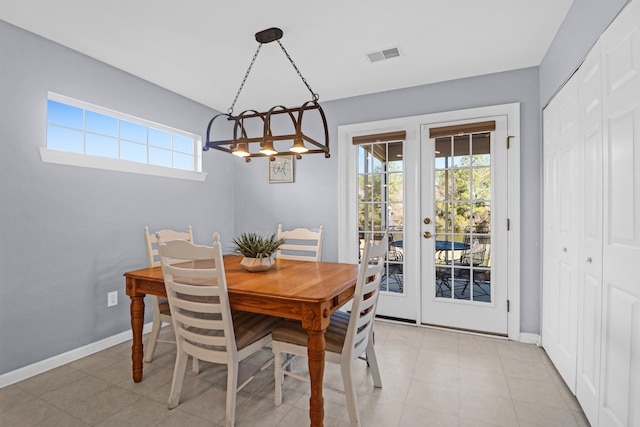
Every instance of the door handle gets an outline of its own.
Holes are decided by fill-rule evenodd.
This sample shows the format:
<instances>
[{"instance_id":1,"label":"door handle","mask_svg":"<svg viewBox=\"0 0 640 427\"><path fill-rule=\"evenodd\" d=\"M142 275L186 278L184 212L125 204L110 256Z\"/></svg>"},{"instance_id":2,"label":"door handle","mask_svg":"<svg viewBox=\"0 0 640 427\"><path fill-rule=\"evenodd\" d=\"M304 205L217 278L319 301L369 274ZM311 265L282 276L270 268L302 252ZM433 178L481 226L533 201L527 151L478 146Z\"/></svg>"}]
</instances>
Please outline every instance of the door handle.
<instances>
[{"instance_id":1,"label":"door handle","mask_svg":"<svg viewBox=\"0 0 640 427\"><path fill-rule=\"evenodd\" d=\"M425 217L423 221L425 225L426 223L427 225L430 224L431 221L430 218L426 217L426 219Z\"/></svg>"},{"instance_id":2,"label":"door handle","mask_svg":"<svg viewBox=\"0 0 640 427\"><path fill-rule=\"evenodd\" d=\"M423 233L423 237L428 239L429 238L433 237L432 236L432 235L429 231L426 231Z\"/></svg>"}]
</instances>

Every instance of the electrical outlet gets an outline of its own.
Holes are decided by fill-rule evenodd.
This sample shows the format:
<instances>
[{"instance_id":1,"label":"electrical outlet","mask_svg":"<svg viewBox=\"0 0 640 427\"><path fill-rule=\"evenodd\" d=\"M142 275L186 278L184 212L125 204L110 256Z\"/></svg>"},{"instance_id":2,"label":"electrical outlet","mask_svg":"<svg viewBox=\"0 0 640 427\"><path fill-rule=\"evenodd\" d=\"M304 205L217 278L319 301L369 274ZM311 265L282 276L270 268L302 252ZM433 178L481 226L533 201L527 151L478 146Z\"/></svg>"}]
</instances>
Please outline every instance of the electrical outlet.
<instances>
[{"instance_id":1,"label":"electrical outlet","mask_svg":"<svg viewBox=\"0 0 640 427\"><path fill-rule=\"evenodd\" d=\"M108 298L107 307L111 307L117 305L118 303L118 293L117 291L113 291L108 293Z\"/></svg>"}]
</instances>

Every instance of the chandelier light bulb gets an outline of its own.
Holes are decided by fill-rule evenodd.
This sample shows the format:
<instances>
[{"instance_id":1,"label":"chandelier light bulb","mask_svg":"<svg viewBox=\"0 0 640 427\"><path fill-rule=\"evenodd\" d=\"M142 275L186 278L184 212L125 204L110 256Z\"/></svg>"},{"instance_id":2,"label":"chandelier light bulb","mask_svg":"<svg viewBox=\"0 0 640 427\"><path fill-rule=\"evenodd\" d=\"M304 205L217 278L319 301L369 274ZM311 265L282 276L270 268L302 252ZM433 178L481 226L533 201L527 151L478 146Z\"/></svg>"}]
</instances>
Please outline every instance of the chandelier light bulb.
<instances>
[{"instance_id":1,"label":"chandelier light bulb","mask_svg":"<svg viewBox=\"0 0 640 427\"><path fill-rule=\"evenodd\" d=\"M304 144L303 140L300 138L296 138L293 145L290 149L291 152L298 153L304 153L308 151L309 150Z\"/></svg>"},{"instance_id":2,"label":"chandelier light bulb","mask_svg":"<svg viewBox=\"0 0 640 427\"><path fill-rule=\"evenodd\" d=\"M232 149L232 154L233 154L240 157L247 157L250 155L247 144L247 143L242 142L244 143L237 143L234 149Z\"/></svg>"},{"instance_id":3,"label":"chandelier light bulb","mask_svg":"<svg viewBox=\"0 0 640 427\"><path fill-rule=\"evenodd\" d=\"M273 141L266 141L260 145L263 147L259 150L260 153L265 155L270 156L277 154L279 152L274 148L273 143Z\"/></svg>"}]
</instances>

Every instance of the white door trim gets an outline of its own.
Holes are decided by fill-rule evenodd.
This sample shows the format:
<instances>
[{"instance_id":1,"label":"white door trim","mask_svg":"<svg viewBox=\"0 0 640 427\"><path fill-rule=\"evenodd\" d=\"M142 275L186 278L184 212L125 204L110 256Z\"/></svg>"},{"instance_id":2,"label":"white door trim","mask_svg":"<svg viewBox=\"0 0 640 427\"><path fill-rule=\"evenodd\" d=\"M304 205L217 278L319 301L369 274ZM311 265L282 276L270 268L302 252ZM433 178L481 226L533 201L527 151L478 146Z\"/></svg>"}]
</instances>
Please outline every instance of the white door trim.
<instances>
[{"instance_id":1,"label":"white door trim","mask_svg":"<svg viewBox=\"0 0 640 427\"><path fill-rule=\"evenodd\" d=\"M510 230L508 234L508 292L510 304L510 310L508 314L508 336L510 340L520 340L520 197L520 103L498 105L408 117L338 126L338 206L339 210L338 233L338 254L339 262L358 263L355 222L348 220L356 215L356 172L352 136L401 130L407 131L407 140L419 138L421 125L425 124L470 119L476 117L508 115L508 133L510 137L510 148L508 152L509 164L509 188L508 217L510 221ZM419 170L415 175L405 176L405 180L415 182L415 194L406 194L405 199L419 200ZM415 271L406 271L407 276L419 277L419 262L412 262ZM420 325L420 296L415 297L417 318L416 322ZM406 224L417 224L419 220L417 210L414 218L407 218ZM419 257L419 247L415 247L414 255ZM412 253L411 248L407 248L406 254Z\"/></svg>"}]
</instances>

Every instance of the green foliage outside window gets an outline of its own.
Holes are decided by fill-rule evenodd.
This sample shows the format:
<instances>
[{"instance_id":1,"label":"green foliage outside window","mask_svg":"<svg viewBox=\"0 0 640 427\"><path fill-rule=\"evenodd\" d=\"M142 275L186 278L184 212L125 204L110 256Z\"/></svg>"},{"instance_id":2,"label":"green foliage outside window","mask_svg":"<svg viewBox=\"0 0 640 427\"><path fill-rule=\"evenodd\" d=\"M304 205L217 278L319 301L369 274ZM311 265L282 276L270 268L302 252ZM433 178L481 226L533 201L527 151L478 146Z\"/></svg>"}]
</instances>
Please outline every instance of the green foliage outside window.
<instances>
[{"instance_id":1,"label":"green foliage outside window","mask_svg":"<svg viewBox=\"0 0 640 427\"><path fill-rule=\"evenodd\" d=\"M490 229L491 215L491 170L489 164L488 156L466 156L457 160L458 167L437 170L435 184L435 226L437 233L448 233L461 234L475 226L482 226ZM470 163L473 158L473 165Z\"/></svg>"}]
</instances>

